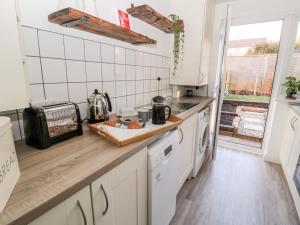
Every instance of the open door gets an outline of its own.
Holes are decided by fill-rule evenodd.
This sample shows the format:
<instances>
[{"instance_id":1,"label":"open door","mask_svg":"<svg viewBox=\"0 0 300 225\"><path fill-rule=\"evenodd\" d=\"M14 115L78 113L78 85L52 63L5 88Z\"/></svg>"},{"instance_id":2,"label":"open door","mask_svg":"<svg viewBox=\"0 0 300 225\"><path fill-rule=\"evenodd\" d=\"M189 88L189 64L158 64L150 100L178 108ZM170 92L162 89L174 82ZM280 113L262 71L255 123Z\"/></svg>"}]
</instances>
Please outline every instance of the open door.
<instances>
[{"instance_id":1,"label":"open door","mask_svg":"<svg viewBox=\"0 0 300 225\"><path fill-rule=\"evenodd\" d=\"M221 110L223 99L224 96L222 94L224 91L225 78L227 53L228 47L229 33L231 22L231 18L230 7L231 6L227 5L226 14L221 26L221 36L219 44L219 49L218 58L215 87L214 95L215 101L212 108L211 126L212 140L211 139L212 147L212 153L213 159L216 157L217 139L218 134L219 130L219 126L220 120Z\"/></svg>"}]
</instances>

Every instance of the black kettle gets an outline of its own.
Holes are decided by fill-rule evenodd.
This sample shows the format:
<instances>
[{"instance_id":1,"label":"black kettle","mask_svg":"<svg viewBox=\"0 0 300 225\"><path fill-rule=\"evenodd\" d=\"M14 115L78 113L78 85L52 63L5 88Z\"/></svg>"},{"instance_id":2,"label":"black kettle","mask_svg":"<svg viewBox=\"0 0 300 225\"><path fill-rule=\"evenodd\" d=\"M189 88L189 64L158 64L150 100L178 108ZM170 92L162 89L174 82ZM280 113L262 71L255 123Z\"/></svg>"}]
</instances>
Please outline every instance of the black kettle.
<instances>
[{"instance_id":1,"label":"black kettle","mask_svg":"<svg viewBox=\"0 0 300 225\"><path fill-rule=\"evenodd\" d=\"M113 111L112 110L112 107L109 95L107 93L103 94L101 93L96 89L95 89L93 94L87 99L88 103L87 116L88 123L92 123L103 122L109 119L109 112Z\"/></svg>"}]
</instances>

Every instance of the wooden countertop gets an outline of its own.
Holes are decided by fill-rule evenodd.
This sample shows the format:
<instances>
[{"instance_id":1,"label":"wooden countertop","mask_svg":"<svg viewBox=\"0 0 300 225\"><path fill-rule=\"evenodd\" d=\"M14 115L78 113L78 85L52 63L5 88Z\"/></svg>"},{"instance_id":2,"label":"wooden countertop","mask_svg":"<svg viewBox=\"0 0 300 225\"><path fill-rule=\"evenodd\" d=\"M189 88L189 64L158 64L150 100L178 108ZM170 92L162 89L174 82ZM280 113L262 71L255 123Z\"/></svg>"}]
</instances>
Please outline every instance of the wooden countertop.
<instances>
[{"instance_id":1,"label":"wooden countertop","mask_svg":"<svg viewBox=\"0 0 300 225\"><path fill-rule=\"evenodd\" d=\"M82 136L72 138L66 141L57 144L45 150L38 150L26 145L22 142L16 143L16 147L21 171L21 176L4 210L0 215L0 225L26 225L61 202L65 200L83 188L145 147L160 137L154 136L139 142L120 148L101 138L97 135L91 132L85 127L84 132ZM213 101L214 98L198 97L192 98L180 98L179 101L188 101L201 102L197 106L179 115L185 120L195 113L203 109Z\"/></svg>"}]
</instances>

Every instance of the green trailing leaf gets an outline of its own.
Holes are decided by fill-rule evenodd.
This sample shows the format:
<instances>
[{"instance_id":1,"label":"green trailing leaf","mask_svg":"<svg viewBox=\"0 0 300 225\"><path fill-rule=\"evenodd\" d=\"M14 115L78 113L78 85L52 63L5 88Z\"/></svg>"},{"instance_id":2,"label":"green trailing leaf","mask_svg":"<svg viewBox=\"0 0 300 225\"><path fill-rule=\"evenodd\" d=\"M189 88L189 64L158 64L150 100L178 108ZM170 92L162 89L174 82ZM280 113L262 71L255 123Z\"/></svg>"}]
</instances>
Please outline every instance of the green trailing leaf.
<instances>
[{"instance_id":1,"label":"green trailing leaf","mask_svg":"<svg viewBox=\"0 0 300 225\"><path fill-rule=\"evenodd\" d=\"M182 20L180 20L179 16L174 14L170 14L169 16L173 23L174 41L173 47L173 51L174 63L173 70L172 74L175 75L176 73L177 68L180 58L180 54L181 56L183 55L184 37L184 30L182 24ZM182 57L181 60L183 59Z\"/></svg>"}]
</instances>

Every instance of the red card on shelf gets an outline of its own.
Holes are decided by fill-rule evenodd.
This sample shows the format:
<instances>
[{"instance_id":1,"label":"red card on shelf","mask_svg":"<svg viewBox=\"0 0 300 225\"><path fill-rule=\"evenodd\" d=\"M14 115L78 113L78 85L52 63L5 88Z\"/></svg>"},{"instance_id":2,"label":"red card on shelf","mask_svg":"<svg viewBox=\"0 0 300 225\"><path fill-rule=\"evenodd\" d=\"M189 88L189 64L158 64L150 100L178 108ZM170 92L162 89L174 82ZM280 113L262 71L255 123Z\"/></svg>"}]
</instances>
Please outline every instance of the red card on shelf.
<instances>
[{"instance_id":1,"label":"red card on shelf","mask_svg":"<svg viewBox=\"0 0 300 225\"><path fill-rule=\"evenodd\" d=\"M124 12L119 9L118 12L119 20L121 28L122 27L127 28L125 29L130 30L130 26L128 13Z\"/></svg>"}]
</instances>

